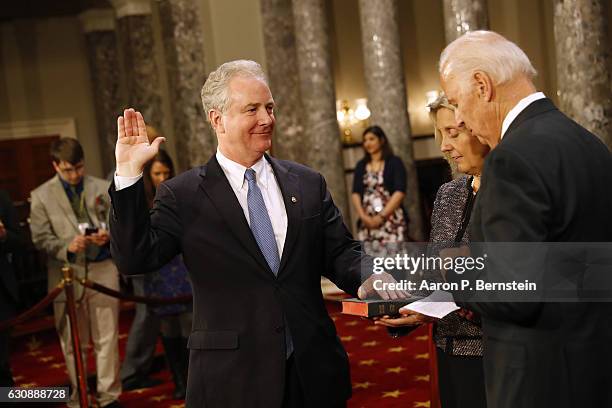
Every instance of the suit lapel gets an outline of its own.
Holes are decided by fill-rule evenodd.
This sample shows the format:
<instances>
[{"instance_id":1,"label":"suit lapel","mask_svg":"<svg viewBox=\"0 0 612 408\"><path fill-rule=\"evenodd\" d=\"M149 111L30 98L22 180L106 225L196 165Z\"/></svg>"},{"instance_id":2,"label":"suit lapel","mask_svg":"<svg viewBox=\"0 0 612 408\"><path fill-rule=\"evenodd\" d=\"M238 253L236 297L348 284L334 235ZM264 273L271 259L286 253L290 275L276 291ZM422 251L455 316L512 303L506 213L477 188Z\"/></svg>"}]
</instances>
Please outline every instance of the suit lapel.
<instances>
[{"instance_id":1,"label":"suit lapel","mask_svg":"<svg viewBox=\"0 0 612 408\"><path fill-rule=\"evenodd\" d=\"M292 173L278 161L266 155L265 157L271 164L282 194L285 207L287 213L288 223L287 231L279 271L279 276L283 271L298 236L301 223L301 198L299 191L298 177Z\"/></svg>"},{"instance_id":2,"label":"suit lapel","mask_svg":"<svg viewBox=\"0 0 612 408\"><path fill-rule=\"evenodd\" d=\"M274 278L274 275L266 261L259 247L245 218L243 210L215 156L213 156L206 166L202 168L200 175L202 179L199 186L211 201L230 229L247 251L256 261L259 265L263 268Z\"/></svg>"},{"instance_id":3,"label":"suit lapel","mask_svg":"<svg viewBox=\"0 0 612 408\"><path fill-rule=\"evenodd\" d=\"M64 212L67 218L74 228L78 231L78 222L63 186L61 181L57 175L54 182L51 185L51 190L59 206Z\"/></svg>"}]
</instances>

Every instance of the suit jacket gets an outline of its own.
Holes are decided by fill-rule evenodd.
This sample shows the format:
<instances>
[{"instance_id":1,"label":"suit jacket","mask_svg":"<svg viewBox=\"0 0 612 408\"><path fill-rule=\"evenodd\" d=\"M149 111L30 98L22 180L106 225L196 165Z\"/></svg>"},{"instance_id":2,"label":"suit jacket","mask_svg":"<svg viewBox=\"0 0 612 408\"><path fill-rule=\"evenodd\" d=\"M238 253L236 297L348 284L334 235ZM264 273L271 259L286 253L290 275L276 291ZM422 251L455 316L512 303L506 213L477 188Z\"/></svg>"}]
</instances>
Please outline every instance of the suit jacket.
<instances>
[{"instance_id":1,"label":"suit jacket","mask_svg":"<svg viewBox=\"0 0 612 408\"><path fill-rule=\"evenodd\" d=\"M471 228L472 241L479 242L612 242L612 158L609 150L599 139L557 110L549 99L541 99L532 103L514 120L501 142L488 156L484 165L481 186L475 206ZM489 407L551 407L612 406L612 376L609 371L612 364L612 304L606 303L576 302L572 303L516 302L470 304L483 318L485 341L484 359L488 403ZM555 280L562 270L551 264L558 261L551 258L546 261L544 272ZM567 280L578 279L579 269L573 269ZM521 262L519 254L512 262Z\"/></svg>"},{"instance_id":2,"label":"suit jacket","mask_svg":"<svg viewBox=\"0 0 612 408\"><path fill-rule=\"evenodd\" d=\"M320 287L320 276L325 275L353 296L360 285L360 269L363 256L359 242L354 241L328 191L323 176L306 167L266 156L272 167L282 193L288 217L288 229L277 278L269 268L255 240L236 197L215 156L204 166L190 170L162 184L158 189L153 210L148 214L142 180L130 187L117 191L112 186L111 251L120 271L127 274L137 274L157 270L180 252L189 271L193 290L193 328L189 339L190 357L186 404L190 407L242 408L247 407L281 407L284 389L285 371L284 324L288 323L294 346L294 358L308 408L335 406L351 396L348 359L326 310Z\"/></svg>"},{"instance_id":3,"label":"suit jacket","mask_svg":"<svg viewBox=\"0 0 612 408\"><path fill-rule=\"evenodd\" d=\"M0 219L4 225L7 233L6 238L0 242L0 321L10 318L13 314L19 301L19 292L18 283L12 263L12 259L13 255L23 249L25 243L19 229L18 222L11 199L5 191L0 190Z\"/></svg>"},{"instance_id":4,"label":"suit jacket","mask_svg":"<svg viewBox=\"0 0 612 408\"><path fill-rule=\"evenodd\" d=\"M56 175L31 192L30 228L33 242L37 249L43 251L47 254L48 280L48 290L53 289L63 277L61 269L65 264L69 263L67 256L67 248L76 235L80 234L78 227L78 221L59 177ZM109 181L90 176L84 176L84 184L85 204L90 218L96 227L100 227L102 222L107 222L110 205L108 193ZM86 271L83 263L71 263L75 276L80 277L85 277ZM80 298L83 288L81 284L74 284L75 298ZM63 291L55 301L66 301ZM96 206L96 200L102 204Z\"/></svg>"}]
</instances>

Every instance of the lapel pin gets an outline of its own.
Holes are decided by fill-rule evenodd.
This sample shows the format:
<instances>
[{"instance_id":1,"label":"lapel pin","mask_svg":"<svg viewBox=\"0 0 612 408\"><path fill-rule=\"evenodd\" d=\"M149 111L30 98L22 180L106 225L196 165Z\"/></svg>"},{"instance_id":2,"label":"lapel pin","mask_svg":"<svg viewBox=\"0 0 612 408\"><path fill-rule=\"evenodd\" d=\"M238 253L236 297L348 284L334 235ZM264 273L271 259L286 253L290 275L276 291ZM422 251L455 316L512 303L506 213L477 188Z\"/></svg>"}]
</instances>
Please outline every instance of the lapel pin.
<instances>
[{"instance_id":1,"label":"lapel pin","mask_svg":"<svg viewBox=\"0 0 612 408\"><path fill-rule=\"evenodd\" d=\"M291 199L292 202L295 203L297 202L297 198L294 196L292 196Z\"/></svg>"}]
</instances>

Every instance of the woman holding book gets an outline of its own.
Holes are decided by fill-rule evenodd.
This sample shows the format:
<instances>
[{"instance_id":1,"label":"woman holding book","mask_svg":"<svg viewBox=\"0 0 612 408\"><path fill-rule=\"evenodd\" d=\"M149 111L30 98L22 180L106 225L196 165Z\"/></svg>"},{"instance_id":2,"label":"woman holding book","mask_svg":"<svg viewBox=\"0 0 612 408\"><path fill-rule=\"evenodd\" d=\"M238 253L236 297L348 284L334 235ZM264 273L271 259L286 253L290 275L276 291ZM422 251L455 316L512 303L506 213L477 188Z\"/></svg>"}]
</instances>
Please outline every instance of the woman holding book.
<instances>
[{"instance_id":1,"label":"woman holding book","mask_svg":"<svg viewBox=\"0 0 612 408\"><path fill-rule=\"evenodd\" d=\"M445 157L453 170L465 174L441 186L437 194L432 215L432 227L430 237L430 249L442 248L450 243L461 243L466 244L470 242L469 229L470 218L474 202L480 186L480 177L485 157L490 149L483 145L463 126L456 126L454 114L455 107L443 95L429 105L430 116L434 124L435 136ZM443 408L473 408L486 407L486 403L482 357L483 350L482 333L477 317L469 312L461 310L452 313L435 322L434 339L436 344L439 378L440 399ZM387 317L377 320L376 324L396 328L416 325L432 321L432 319L419 314L408 314L396 319Z\"/></svg>"}]
</instances>

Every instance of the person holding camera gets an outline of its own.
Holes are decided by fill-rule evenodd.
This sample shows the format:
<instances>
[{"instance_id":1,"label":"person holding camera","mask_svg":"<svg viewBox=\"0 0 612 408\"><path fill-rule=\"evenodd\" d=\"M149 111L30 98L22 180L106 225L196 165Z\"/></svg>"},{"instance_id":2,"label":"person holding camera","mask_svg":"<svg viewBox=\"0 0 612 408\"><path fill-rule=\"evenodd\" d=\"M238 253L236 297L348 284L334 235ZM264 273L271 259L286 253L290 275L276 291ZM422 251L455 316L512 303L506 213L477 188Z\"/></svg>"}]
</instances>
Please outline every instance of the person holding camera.
<instances>
[{"instance_id":1,"label":"person holding camera","mask_svg":"<svg viewBox=\"0 0 612 408\"><path fill-rule=\"evenodd\" d=\"M108 193L109 181L86 175L83 149L76 139L62 138L53 142L50 150L53 167L58 174L31 192L30 228L33 242L37 249L46 253L48 261L48 289L53 289L62 279L61 268L67 264L73 269L75 278L85 278L114 290L119 290L118 271L111 259L107 226L110 205ZM77 283L74 287L77 304L77 318L84 364L87 360L85 354L91 337L94 347L97 375L97 398L99 407L119 407L118 398L121 392L121 383L119 375L118 334L119 300L85 288ZM67 406L78 406L77 381L64 293L54 301L55 322L72 387L71 400Z\"/></svg>"}]
</instances>

